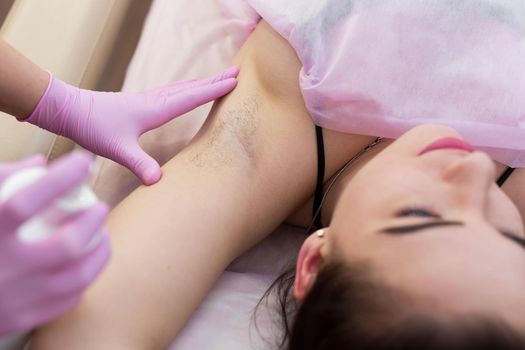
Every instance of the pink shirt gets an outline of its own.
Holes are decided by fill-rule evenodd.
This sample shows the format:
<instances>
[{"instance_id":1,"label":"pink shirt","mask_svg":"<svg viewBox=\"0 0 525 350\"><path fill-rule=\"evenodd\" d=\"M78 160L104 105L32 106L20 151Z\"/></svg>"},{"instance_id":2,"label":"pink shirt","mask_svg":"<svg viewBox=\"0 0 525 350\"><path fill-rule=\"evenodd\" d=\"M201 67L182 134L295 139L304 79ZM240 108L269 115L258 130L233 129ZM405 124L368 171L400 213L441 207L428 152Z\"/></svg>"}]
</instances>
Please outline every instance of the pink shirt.
<instances>
[{"instance_id":1,"label":"pink shirt","mask_svg":"<svg viewBox=\"0 0 525 350\"><path fill-rule=\"evenodd\" d=\"M457 130L473 145L488 152L494 159L511 166L525 167L525 3L521 1L495 0L246 0L259 14L294 47L303 65L300 75L300 84L306 105L314 120L319 126L343 132L395 138L416 125L430 123L447 125Z\"/></svg>"}]
</instances>

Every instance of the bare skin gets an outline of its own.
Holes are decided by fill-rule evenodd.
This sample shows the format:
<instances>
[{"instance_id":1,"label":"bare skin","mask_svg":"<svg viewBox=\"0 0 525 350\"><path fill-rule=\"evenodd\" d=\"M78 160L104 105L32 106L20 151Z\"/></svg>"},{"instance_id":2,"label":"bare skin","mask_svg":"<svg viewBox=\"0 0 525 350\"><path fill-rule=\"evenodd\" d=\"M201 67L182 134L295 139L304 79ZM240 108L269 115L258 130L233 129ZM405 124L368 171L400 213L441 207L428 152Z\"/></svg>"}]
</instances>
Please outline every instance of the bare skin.
<instances>
[{"instance_id":1,"label":"bare skin","mask_svg":"<svg viewBox=\"0 0 525 350\"><path fill-rule=\"evenodd\" d=\"M140 188L123 201L112 213L108 223L113 239L113 258L103 275L87 293L82 303L77 309L45 327L35 335L30 349L163 349L175 337L221 273L231 261L258 242L283 221L306 226L311 218L311 197L315 186L317 161L314 125L305 108L298 84L299 62L292 48L265 23L261 23L236 57L235 64L241 68L237 90L216 104L205 125L189 146L164 166L162 180L157 186ZM371 136L351 135L325 130L326 181L353 155L376 138ZM351 181L359 169L390 143L385 142L365 155L352 169L329 196L324 215L328 224L347 181ZM525 211L525 203L516 189L523 180L523 173L517 172L506 187L518 204L521 211ZM498 173L505 168L499 164Z\"/></svg>"},{"instance_id":2,"label":"bare skin","mask_svg":"<svg viewBox=\"0 0 525 350\"><path fill-rule=\"evenodd\" d=\"M49 81L49 74L41 68L33 63L19 52L4 41L0 40L0 111L8 113L21 119L24 119L29 116L44 93Z\"/></svg>"}]
</instances>

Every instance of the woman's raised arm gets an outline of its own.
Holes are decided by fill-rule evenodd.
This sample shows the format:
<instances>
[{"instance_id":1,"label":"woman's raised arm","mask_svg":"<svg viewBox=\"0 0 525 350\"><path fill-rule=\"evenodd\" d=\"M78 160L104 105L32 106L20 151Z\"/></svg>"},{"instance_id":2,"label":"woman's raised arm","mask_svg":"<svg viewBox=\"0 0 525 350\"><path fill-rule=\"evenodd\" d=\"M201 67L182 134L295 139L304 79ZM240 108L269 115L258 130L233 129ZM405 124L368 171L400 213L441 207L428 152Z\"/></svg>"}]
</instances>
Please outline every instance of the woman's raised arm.
<instances>
[{"instance_id":1,"label":"woman's raised arm","mask_svg":"<svg viewBox=\"0 0 525 350\"><path fill-rule=\"evenodd\" d=\"M237 63L242 68L237 89L215 106L203 128L189 146L163 167L163 179L156 186L140 188L123 201L111 214L108 224L112 234L113 256L108 268L88 292L80 306L70 314L40 330L34 337L31 349L127 349L164 349L183 326L215 281L231 261L270 232L313 192L316 178L316 162L315 131L300 94L297 78L300 65L289 45L266 25L262 23L239 53ZM338 161L328 160L327 176L337 168L344 159Z\"/></svg>"}]
</instances>

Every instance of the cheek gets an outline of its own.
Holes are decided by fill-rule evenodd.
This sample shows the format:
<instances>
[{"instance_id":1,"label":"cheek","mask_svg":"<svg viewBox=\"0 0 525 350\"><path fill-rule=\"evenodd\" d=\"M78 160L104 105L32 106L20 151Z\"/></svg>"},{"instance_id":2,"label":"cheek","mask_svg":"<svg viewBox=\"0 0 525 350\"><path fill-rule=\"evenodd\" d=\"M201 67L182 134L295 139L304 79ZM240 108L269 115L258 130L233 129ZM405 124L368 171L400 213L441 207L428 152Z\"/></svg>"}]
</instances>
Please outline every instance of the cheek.
<instances>
[{"instance_id":1,"label":"cheek","mask_svg":"<svg viewBox=\"0 0 525 350\"><path fill-rule=\"evenodd\" d=\"M374 265L380 266L386 263L386 265L397 265L398 260L403 260L404 253L399 254L400 248L396 241L388 239L390 237L382 237L382 234L360 231L357 230L353 232L339 232L335 242L337 251L348 261L365 261Z\"/></svg>"},{"instance_id":2,"label":"cheek","mask_svg":"<svg viewBox=\"0 0 525 350\"><path fill-rule=\"evenodd\" d=\"M523 227L522 216L514 203L505 193L495 186L489 194L487 210L487 220L496 227L513 231L517 233L523 233Z\"/></svg>"},{"instance_id":3,"label":"cheek","mask_svg":"<svg viewBox=\"0 0 525 350\"><path fill-rule=\"evenodd\" d=\"M503 187L503 194L504 200L512 202L508 206L512 208L506 210L509 211L513 210L517 214L513 214L519 218L518 221L522 220L521 221L521 232L523 232L523 228L525 225L525 196L521 194L523 194L523 190L522 181L513 181L512 176Z\"/></svg>"}]
</instances>

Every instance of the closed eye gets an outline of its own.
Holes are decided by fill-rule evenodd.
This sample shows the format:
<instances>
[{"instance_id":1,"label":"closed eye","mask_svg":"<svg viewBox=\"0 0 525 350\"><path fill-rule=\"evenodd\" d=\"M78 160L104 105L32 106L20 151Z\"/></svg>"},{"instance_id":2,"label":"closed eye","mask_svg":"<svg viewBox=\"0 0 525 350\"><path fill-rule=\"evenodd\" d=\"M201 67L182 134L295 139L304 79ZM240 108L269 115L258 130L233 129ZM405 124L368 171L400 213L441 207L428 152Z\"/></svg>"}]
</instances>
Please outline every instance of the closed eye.
<instances>
[{"instance_id":1,"label":"closed eye","mask_svg":"<svg viewBox=\"0 0 525 350\"><path fill-rule=\"evenodd\" d=\"M458 221L449 221L438 219L440 220L433 220L428 222L410 225L396 226L389 227L381 229L379 233L394 235L416 233L433 228L443 226L465 226L464 222ZM517 244L525 250L525 239L514 233L503 230L498 230L503 236Z\"/></svg>"},{"instance_id":2,"label":"closed eye","mask_svg":"<svg viewBox=\"0 0 525 350\"><path fill-rule=\"evenodd\" d=\"M396 226L384 228L379 233L396 234L405 234L417 232L425 229L437 227L442 226L464 226L464 223L457 221L434 220L427 222L410 225Z\"/></svg>"},{"instance_id":3,"label":"closed eye","mask_svg":"<svg viewBox=\"0 0 525 350\"><path fill-rule=\"evenodd\" d=\"M440 215L430 210L424 208L416 207L411 207L407 208L404 208L396 212L395 216L398 217L426 217L442 219Z\"/></svg>"}]
</instances>

